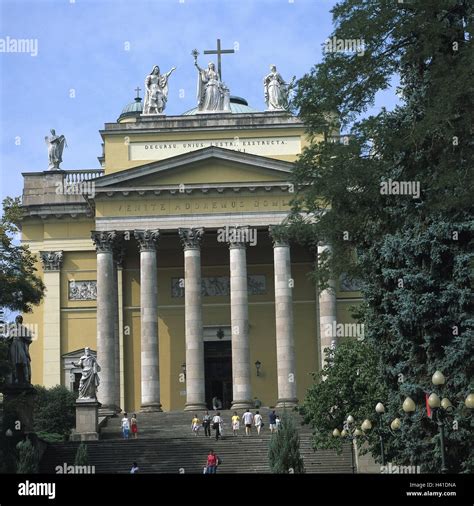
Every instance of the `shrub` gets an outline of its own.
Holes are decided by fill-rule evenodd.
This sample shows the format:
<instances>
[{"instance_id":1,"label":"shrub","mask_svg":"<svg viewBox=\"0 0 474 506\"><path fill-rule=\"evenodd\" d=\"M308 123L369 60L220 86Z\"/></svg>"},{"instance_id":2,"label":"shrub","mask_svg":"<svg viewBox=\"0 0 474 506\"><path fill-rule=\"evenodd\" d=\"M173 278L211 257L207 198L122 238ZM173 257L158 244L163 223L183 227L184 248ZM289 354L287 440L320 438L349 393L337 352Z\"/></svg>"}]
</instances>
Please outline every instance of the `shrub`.
<instances>
[{"instance_id":1,"label":"shrub","mask_svg":"<svg viewBox=\"0 0 474 506\"><path fill-rule=\"evenodd\" d=\"M270 441L268 454L270 467L272 473L304 473L304 464L299 450L300 444L300 440L299 435L294 418L289 414L284 412L281 418L281 422L279 430L273 434Z\"/></svg>"},{"instance_id":2,"label":"shrub","mask_svg":"<svg viewBox=\"0 0 474 506\"><path fill-rule=\"evenodd\" d=\"M39 458L37 450L28 438L24 440L19 442L16 447L17 451L17 461L16 470L17 474L30 474L38 472L39 462Z\"/></svg>"},{"instance_id":3,"label":"shrub","mask_svg":"<svg viewBox=\"0 0 474 506\"><path fill-rule=\"evenodd\" d=\"M37 392L35 403L34 424L36 432L54 433L68 436L71 430L75 425L75 394L64 387L58 385L49 389L37 385L35 388Z\"/></svg>"},{"instance_id":4,"label":"shrub","mask_svg":"<svg viewBox=\"0 0 474 506\"><path fill-rule=\"evenodd\" d=\"M78 448L76 453L75 460L75 465L78 466L84 466L88 465L88 457L87 446L83 443L81 443Z\"/></svg>"}]
</instances>

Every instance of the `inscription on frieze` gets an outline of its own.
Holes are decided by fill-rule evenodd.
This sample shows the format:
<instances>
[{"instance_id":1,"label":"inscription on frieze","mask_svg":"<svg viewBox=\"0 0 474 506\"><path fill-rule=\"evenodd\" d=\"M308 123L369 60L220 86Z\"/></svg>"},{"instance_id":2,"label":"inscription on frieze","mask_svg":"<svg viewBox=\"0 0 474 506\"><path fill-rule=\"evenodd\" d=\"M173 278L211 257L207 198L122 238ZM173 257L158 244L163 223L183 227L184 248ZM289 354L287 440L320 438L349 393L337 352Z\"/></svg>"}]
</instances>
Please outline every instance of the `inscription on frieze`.
<instances>
[{"instance_id":1,"label":"inscription on frieze","mask_svg":"<svg viewBox=\"0 0 474 506\"><path fill-rule=\"evenodd\" d=\"M202 296L230 296L230 278L227 276L221 276L219 277L203 277L201 281L201 292ZM262 295L266 293L266 279L265 275L251 275L247 277L248 283L248 295ZM181 278L172 278L171 289L171 295L175 298L184 297L184 290L183 283Z\"/></svg>"},{"instance_id":2,"label":"inscription on frieze","mask_svg":"<svg viewBox=\"0 0 474 506\"><path fill-rule=\"evenodd\" d=\"M265 156L280 155L295 155L301 153L301 138L298 136L281 136L277 137L248 137L213 139L205 139L197 141L182 140L145 142L133 142L129 144L129 160L160 160L212 146L220 147L232 150L253 154Z\"/></svg>"},{"instance_id":3,"label":"inscription on frieze","mask_svg":"<svg viewBox=\"0 0 474 506\"><path fill-rule=\"evenodd\" d=\"M232 198L188 197L182 196L170 198L164 196L161 201L145 200L140 201L136 200L117 202L111 201L99 202L96 207L102 216L140 216L163 215L188 215L192 214L235 213L249 212L253 213L289 211L290 207L290 198L284 195L252 196L247 196Z\"/></svg>"}]
</instances>

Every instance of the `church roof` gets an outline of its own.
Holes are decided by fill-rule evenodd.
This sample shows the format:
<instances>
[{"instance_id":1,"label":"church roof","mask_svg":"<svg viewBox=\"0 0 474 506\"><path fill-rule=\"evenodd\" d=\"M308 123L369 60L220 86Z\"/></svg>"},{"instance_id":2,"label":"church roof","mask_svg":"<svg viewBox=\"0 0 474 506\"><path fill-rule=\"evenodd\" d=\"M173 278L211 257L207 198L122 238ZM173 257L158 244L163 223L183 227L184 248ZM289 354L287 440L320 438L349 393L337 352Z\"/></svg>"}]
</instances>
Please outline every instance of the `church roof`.
<instances>
[{"instance_id":1,"label":"church roof","mask_svg":"<svg viewBox=\"0 0 474 506\"><path fill-rule=\"evenodd\" d=\"M117 121L120 122L125 119L129 117L138 117L142 113L143 109L143 105L141 97L136 97L134 101L126 105L123 109Z\"/></svg>"},{"instance_id":2,"label":"church roof","mask_svg":"<svg viewBox=\"0 0 474 506\"><path fill-rule=\"evenodd\" d=\"M143 113L143 105L142 98L136 97L133 102L129 103L123 109L117 121L119 123L128 118L137 118ZM235 96L230 96L230 103L231 113L235 114L250 113L255 113L259 111L249 106L247 100L241 97ZM198 111L198 107L195 107L183 113L183 116L196 115Z\"/></svg>"},{"instance_id":3,"label":"church roof","mask_svg":"<svg viewBox=\"0 0 474 506\"><path fill-rule=\"evenodd\" d=\"M122 184L129 185L131 181L155 174L161 174L193 163L206 162L213 160L232 162L257 168L261 170L268 170L288 176L291 172L294 164L290 162L242 152L214 146L210 146L162 160L154 161L138 166L105 175L94 180L96 192L100 193L103 188L106 192L111 187Z\"/></svg>"},{"instance_id":4,"label":"church roof","mask_svg":"<svg viewBox=\"0 0 474 506\"><path fill-rule=\"evenodd\" d=\"M235 114L248 113L255 113L259 111L249 106L247 101L244 98L236 96L230 96L230 103L231 113ZM195 107L183 113L183 115L194 115L198 113L198 109L199 108Z\"/></svg>"}]
</instances>

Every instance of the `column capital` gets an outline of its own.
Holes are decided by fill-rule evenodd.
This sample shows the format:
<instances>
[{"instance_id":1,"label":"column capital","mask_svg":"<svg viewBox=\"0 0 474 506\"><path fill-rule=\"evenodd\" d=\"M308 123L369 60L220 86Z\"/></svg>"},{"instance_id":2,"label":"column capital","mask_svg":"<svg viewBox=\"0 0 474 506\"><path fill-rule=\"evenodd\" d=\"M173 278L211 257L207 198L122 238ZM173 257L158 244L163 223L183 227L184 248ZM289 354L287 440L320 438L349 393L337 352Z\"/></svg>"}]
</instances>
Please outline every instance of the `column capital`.
<instances>
[{"instance_id":1,"label":"column capital","mask_svg":"<svg viewBox=\"0 0 474 506\"><path fill-rule=\"evenodd\" d=\"M41 251L40 255L43 266L44 271L59 271L61 267L63 259L63 251Z\"/></svg>"},{"instance_id":2,"label":"column capital","mask_svg":"<svg viewBox=\"0 0 474 506\"><path fill-rule=\"evenodd\" d=\"M184 250L195 249L199 249L200 247L201 241L204 234L204 228L179 228L178 233L182 243Z\"/></svg>"},{"instance_id":3,"label":"column capital","mask_svg":"<svg viewBox=\"0 0 474 506\"><path fill-rule=\"evenodd\" d=\"M251 230L249 226L226 226L223 230L225 236L225 240L229 245L229 249L243 249L247 247L247 244L251 242Z\"/></svg>"},{"instance_id":4,"label":"column capital","mask_svg":"<svg viewBox=\"0 0 474 506\"><path fill-rule=\"evenodd\" d=\"M140 252L147 251L156 251L157 243L159 238L160 232L158 228L153 230L135 230L134 235L138 242L139 246Z\"/></svg>"},{"instance_id":5,"label":"column capital","mask_svg":"<svg viewBox=\"0 0 474 506\"><path fill-rule=\"evenodd\" d=\"M102 231L100 232L96 231L92 231L91 236L92 240L94 243L97 253L105 253L112 252L113 247L117 238L117 233L114 231Z\"/></svg>"},{"instance_id":6,"label":"column capital","mask_svg":"<svg viewBox=\"0 0 474 506\"><path fill-rule=\"evenodd\" d=\"M269 234L273 242L273 247L278 247L289 246L289 230L287 226L283 225L270 225L269 228Z\"/></svg>"},{"instance_id":7,"label":"column capital","mask_svg":"<svg viewBox=\"0 0 474 506\"><path fill-rule=\"evenodd\" d=\"M123 260L125 255L125 247L122 233L120 233L112 248L114 261L116 265L118 268L122 268L123 264Z\"/></svg>"}]
</instances>

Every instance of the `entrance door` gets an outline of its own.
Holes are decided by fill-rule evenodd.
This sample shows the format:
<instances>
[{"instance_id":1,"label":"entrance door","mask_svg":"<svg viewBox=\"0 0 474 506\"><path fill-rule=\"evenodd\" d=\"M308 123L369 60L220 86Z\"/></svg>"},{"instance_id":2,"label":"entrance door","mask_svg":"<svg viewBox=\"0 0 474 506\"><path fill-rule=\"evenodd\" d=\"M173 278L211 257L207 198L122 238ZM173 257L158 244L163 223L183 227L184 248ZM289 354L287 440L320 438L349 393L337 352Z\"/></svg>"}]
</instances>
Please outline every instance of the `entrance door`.
<instances>
[{"instance_id":1,"label":"entrance door","mask_svg":"<svg viewBox=\"0 0 474 506\"><path fill-rule=\"evenodd\" d=\"M222 409L230 409L232 401L232 368L231 341L209 341L204 343L205 361L205 388L206 402L208 409L212 409L212 400L214 396L222 401Z\"/></svg>"}]
</instances>

